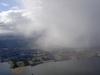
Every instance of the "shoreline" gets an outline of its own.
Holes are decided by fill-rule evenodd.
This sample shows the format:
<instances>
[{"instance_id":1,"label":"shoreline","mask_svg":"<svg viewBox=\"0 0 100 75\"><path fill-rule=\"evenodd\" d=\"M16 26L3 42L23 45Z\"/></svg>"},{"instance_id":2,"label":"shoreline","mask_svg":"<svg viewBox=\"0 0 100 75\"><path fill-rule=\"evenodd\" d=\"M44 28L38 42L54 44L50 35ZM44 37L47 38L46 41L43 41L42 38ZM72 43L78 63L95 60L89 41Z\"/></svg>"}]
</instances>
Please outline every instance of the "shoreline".
<instances>
[{"instance_id":1,"label":"shoreline","mask_svg":"<svg viewBox=\"0 0 100 75\"><path fill-rule=\"evenodd\" d=\"M20 73L21 72L29 66L24 66L23 67L19 67L12 69L13 68L9 69L14 73ZM52 62L64 61L68 61L74 59L82 59L80 58L70 58L72 59L64 60L55 60L43 61L43 63L41 63L33 65L28 65L31 66L32 66L32 67L37 65L45 63ZM91 58L89 57L81 57L84 58Z\"/></svg>"},{"instance_id":2,"label":"shoreline","mask_svg":"<svg viewBox=\"0 0 100 75\"><path fill-rule=\"evenodd\" d=\"M25 67L19 67L14 69L10 69L11 71L11 72L15 73L19 73L23 71L25 69L26 69L27 66L23 66Z\"/></svg>"}]
</instances>

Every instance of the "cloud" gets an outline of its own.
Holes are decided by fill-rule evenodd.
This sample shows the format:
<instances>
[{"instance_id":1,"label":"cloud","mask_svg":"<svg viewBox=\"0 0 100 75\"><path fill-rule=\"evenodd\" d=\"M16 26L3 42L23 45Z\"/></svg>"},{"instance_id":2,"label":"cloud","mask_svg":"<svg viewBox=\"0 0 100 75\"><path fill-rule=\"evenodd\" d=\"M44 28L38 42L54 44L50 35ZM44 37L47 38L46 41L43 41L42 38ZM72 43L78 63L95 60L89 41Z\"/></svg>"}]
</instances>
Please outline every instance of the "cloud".
<instances>
[{"instance_id":1,"label":"cloud","mask_svg":"<svg viewBox=\"0 0 100 75\"><path fill-rule=\"evenodd\" d=\"M33 37L33 39L36 38L36 42L32 42L34 43L38 46L37 47L45 49L56 48L69 48L92 47L100 47L100 38L99 34L100 30L100 20L100 8L99 10L100 5L100 1L98 0L94 1L88 0L78 0L74 1L66 0L23 0L18 2L22 3L23 9L21 9L11 10L0 13L0 23L5 26L1 29L8 30L6 29L13 31L13 32L21 34L27 37Z\"/></svg>"},{"instance_id":2,"label":"cloud","mask_svg":"<svg viewBox=\"0 0 100 75\"><path fill-rule=\"evenodd\" d=\"M16 32L19 25L22 26L20 25L26 22L22 21L26 19L23 15L23 11L25 10L8 10L10 11L5 11L1 13L0 14L0 28L4 30L8 30L11 31Z\"/></svg>"},{"instance_id":3,"label":"cloud","mask_svg":"<svg viewBox=\"0 0 100 75\"><path fill-rule=\"evenodd\" d=\"M0 5L5 6L9 6L9 4L5 3L1 3Z\"/></svg>"},{"instance_id":4,"label":"cloud","mask_svg":"<svg viewBox=\"0 0 100 75\"><path fill-rule=\"evenodd\" d=\"M18 6L14 6L10 9L15 10L20 8Z\"/></svg>"}]
</instances>

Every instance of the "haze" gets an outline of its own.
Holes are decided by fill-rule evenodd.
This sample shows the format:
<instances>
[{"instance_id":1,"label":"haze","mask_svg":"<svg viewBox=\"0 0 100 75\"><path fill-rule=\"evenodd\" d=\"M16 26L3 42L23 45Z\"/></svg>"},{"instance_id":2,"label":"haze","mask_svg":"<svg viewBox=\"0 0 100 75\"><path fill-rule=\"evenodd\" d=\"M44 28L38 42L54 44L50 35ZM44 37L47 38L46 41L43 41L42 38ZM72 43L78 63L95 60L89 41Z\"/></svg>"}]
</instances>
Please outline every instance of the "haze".
<instances>
[{"instance_id":1,"label":"haze","mask_svg":"<svg viewBox=\"0 0 100 75\"><path fill-rule=\"evenodd\" d=\"M0 13L0 34L17 34L22 35L27 38L33 37L32 38L36 41L31 44L33 44L37 45L35 46L43 49L56 48L81 48L96 47L100 47L100 34L99 36L100 28L100 6L100 0L17 0L20 6L16 8L10 9L8 11L4 11Z\"/></svg>"}]
</instances>

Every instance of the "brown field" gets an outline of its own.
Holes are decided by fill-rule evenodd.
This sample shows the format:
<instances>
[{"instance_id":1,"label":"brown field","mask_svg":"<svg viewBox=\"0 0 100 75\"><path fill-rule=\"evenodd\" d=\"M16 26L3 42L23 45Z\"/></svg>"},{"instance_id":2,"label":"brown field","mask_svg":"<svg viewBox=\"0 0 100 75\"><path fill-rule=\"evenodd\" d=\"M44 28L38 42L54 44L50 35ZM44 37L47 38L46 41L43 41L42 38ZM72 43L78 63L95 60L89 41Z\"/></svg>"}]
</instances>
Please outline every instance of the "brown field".
<instances>
[{"instance_id":1,"label":"brown field","mask_svg":"<svg viewBox=\"0 0 100 75\"><path fill-rule=\"evenodd\" d=\"M26 67L17 67L19 68L11 69L10 70L14 73L19 73L23 71Z\"/></svg>"}]
</instances>

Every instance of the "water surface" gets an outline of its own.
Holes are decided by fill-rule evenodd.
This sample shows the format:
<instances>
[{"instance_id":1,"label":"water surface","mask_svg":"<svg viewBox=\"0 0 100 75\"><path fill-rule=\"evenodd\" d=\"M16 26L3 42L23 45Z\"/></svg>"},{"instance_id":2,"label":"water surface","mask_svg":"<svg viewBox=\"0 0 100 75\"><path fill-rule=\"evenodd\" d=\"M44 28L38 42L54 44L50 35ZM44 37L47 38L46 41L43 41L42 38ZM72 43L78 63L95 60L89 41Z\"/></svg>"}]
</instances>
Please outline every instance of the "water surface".
<instances>
[{"instance_id":1,"label":"water surface","mask_svg":"<svg viewBox=\"0 0 100 75\"><path fill-rule=\"evenodd\" d=\"M32 75L33 72L34 74L35 75L100 75L100 58L98 57L91 57L93 58L88 58L76 59L65 61L54 62L50 62L38 65L33 67L29 66L20 73L17 74L10 71L12 70L9 69L9 65L6 63L4 63L0 64L0 75Z\"/></svg>"}]
</instances>

